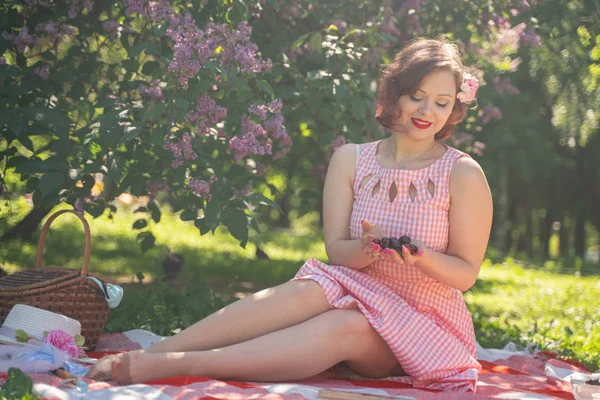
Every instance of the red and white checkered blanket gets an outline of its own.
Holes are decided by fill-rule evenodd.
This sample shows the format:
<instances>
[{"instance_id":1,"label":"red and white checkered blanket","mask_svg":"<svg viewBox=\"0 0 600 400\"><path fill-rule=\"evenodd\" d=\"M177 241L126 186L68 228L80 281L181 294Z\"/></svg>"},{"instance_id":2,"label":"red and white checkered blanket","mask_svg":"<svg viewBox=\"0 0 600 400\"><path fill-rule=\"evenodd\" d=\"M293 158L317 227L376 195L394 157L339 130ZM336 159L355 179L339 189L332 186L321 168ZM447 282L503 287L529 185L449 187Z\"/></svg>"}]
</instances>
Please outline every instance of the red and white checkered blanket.
<instances>
[{"instance_id":1,"label":"red and white checkered blanket","mask_svg":"<svg viewBox=\"0 0 600 400\"><path fill-rule=\"evenodd\" d=\"M30 374L34 379L35 391L42 396L51 399L99 399L158 399L162 400L185 399L230 399L234 400L261 399L269 400L324 399L359 399L364 397L358 394L368 394L403 399L472 399L495 398L526 399L573 399L568 378L572 373L587 372L580 363L557 360L552 353L542 352L528 355L524 352L494 350L478 348L478 358L484 369L480 375L476 393L446 393L416 389L404 384L380 380L360 380L343 378L336 372L328 371L310 379L292 382L263 383L214 380L202 377L180 377L157 380L135 385L120 386L113 382L96 382L82 377L89 385L89 392L84 394L76 390L61 387L62 380L55 376L44 374ZM101 338L96 353L88 354L96 358L106 354L143 348L160 338L146 331L136 330L120 334L105 335ZM6 374L0 374L0 384L5 380Z\"/></svg>"}]
</instances>

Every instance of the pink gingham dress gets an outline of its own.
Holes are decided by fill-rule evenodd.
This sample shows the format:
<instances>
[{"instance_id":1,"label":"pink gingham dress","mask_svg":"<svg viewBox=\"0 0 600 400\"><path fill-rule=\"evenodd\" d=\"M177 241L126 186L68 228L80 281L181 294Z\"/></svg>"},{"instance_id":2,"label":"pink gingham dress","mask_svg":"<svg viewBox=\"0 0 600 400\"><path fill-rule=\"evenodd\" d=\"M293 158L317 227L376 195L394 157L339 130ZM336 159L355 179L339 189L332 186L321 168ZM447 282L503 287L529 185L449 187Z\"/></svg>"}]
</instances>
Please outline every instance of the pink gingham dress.
<instances>
[{"instance_id":1,"label":"pink gingham dress","mask_svg":"<svg viewBox=\"0 0 600 400\"><path fill-rule=\"evenodd\" d=\"M481 367L476 358L476 342L472 320L460 291L431 278L412 265L398 265L388 260L377 260L361 270L327 264L311 258L299 270L294 279L312 279L321 285L332 308L359 308L383 339L387 342L404 370L409 376L387 378L425 388L461 391L474 390ZM363 145L358 159L354 185L354 199L350 225L351 239L359 239L362 234L361 220L365 219L381 227L388 236L398 237L405 235L420 240L430 249L443 253L447 250L449 226L448 213L450 204L449 181L453 164L457 159L468 155L450 147L441 158L425 168L417 170L384 169L375 158L379 141ZM394 181L397 187L397 194L391 203L389 192ZM409 190L411 183L417 191L412 200ZM430 179L435 188L433 196L427 186ZM373 194L377 183L380 189Z\"/></svg>"}]
</instances>

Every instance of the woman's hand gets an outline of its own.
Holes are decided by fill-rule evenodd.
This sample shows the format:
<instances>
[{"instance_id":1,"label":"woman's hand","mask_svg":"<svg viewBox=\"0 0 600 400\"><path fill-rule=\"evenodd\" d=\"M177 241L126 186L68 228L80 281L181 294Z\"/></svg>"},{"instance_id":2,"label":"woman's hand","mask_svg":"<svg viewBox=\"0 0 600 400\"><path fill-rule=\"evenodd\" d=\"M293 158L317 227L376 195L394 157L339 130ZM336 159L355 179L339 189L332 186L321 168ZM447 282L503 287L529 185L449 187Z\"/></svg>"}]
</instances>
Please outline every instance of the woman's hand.
<instances>
[{"instance_id":1,"label":"woman's hand","mask_svg":"<svg viewBox=\"0 0 600 400\"><path fill-rule=\"evenodd\" d=\"M417 247L417 251L414 255L410 253L409 249L404 245L402 245L400 253L390 248L384 249L382 251L382 257L386 259L390 259L399 264L406 265L414 265L424 255L425 245L419 240L415 239L411 239L411 243Z\"/></svg>"},{"instance_id":2,"label":"woman's hand","mask_svg":"<svg viewBox=\"0 0 600 400\"><path fill-rule=\"evenodd\" d=\"M374 239L380 239L386 235L377 225L371 223L366 219L362 221L362 227L363 231L361 241L361 246L364 252L372 258L375 259L380 257L383 255L381 246L374 243L373 242Z\"/></svg>"}]
</instances>

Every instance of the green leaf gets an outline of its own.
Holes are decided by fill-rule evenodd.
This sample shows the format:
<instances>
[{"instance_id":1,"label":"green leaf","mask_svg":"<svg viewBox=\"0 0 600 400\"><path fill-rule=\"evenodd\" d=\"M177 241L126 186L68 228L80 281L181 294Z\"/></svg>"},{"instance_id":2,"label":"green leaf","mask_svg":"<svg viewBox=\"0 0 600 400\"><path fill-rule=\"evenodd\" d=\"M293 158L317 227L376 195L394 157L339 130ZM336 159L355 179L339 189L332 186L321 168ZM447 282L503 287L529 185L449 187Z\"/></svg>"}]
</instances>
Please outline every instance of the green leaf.
<instances>
[{"instance_id":1,"label":"green leaf","mask_svg":"<svg viewBox=\"0 0 600 400\"><path fill-rule=\"evenodd\" d=\"M309 47L310 45L311 49L317 52L322 52L322 48L323 36L320 32L316 32L311 35L309 42Z\"/></svg>"},{"instance_id":2,"label":"green leaf","mask_svg":"<svg viewBox=\"0 0 600 400\"><path fill-rule=\"evenodd\" d=\"M42 176L39 183L39 189L43 198L50 194L58 192L64 183L65 177L64 173L59 171L51 171Z\"/></svg>"},{"instance_id":3,"label":"green leaf","mask_svg":"<svg viewBox=\"0 0 600 400\"><path fill-rule=\"evenodd\" d=\"M334 84L333 89L336 100L341 101L345 99L348 93L347 89L343 81L344 80L340 80L338 84Z\"/></svg>"},{"instance_id":4,"label":"green leaf","mask_svg":"<svg viewBox=\"0 0 600 400\"><path fill-rule=\"evenodd\" d=\"M125 173L126 161L124 157L120 156L115 156L108 161L108 175L118 186L124 177Z\"/></svg>"},{"instance_id":5,"label":"green leaf","mask_svg":"<svg viewBox=\"0 0 600 400\"><path fill-rule=\"evenodd\" d=\"M104 212L106 208L106 205L103 199L101 201L86 203L84 207L86 212L87 212L95 218L101 216Z\"/></svg>"},{"instance_id":6,"label":"green leaf","mask_svg":"<svg viewBox=\"0 0 600 400\"><path fill-rule=\"evenodd\" d=\"M26 184L26 193L31 193L37 189L39 185L39 178L35 177L29 178Z\"/></svg>"},{"instance_id":7,"label":"green leaf","mask_svg":"<svg viewBox=\"0 0 600 400\"><path fill-rule=\"evenodd\" d=\"M248 216L241 210L237 209L233 209L228 215L225 223L228 229L233 236L240 241L240 246L245 248L248 240Z\"/></svg>"},{"instance_id":8,"label":"green leaf","mask_svg":"<svg viewBox=\"0 0 600 400\"><path fill-rule=\"evenodd\" d=\"M160 222L161 218L161 211L159 203L155 200L152 201L148 203L148 208L151 214L153 221L157 223Z\"/></svg>"},{"instance_id":9,"label":"green leaf","mask_svg":"<svg viewBox=\"0 0 600 400\"><path fill-rule=\"evenodd\" d=\"M143 114L142 118L142 122L145 122L161 115L165 112L166 108L166 106L164 102L152 102L148 107L146 112Z\"/></svg>"},{"instance_id":10,"label":"green leaf","mask_svg":"<svg viewBox=\"0 0 600 400\"><path fill-rule=\"evenodd\" d=\"M144 64L142 69L142 73L147 75L151 75L154 70L159 67L160 67L160 64L158 62L154 61L149 61Z\"/></svg>"},{"instance_id":11,"label":"green leaf","mask_svg":"<svg viewBox=\"0 0 600 400\"><path fill-rule=\"evenodd\" d=\"M310 32L308 32L298 37L294 42L291 47L291 50L296 50L296 49L304 44L312 33Z\"/></svg>"},{"instance_id":12,"label":"green leaf","mask_svg":"<svg viewBox=\"0 0 600 400\"><path fill-rule=\"evenodd\" d=\"M130 58L134 58L138 55L146 48L149 43L150 42L144 41L132 46L127 50L129 59Z\"/></svg>"},{"instance_id":13,"label":"green leaf","mask_svg":"<svg viewBox=\"0 0 600 400\"><path fill-rule=\"evenodd\" d=\"M40 400L39 396L33 392L33 379L17 368L12 367L8 369L7 378L0 391L0 398L5 399L34 400Z\"/></svg>"},{"instance_id":14,"label":"green leaf","mask_svg":"<svg viewBox=\"0 0 600 400\"><path fill-rule=\"evenodd\" d=\"M139 233L138 235L138 239L141 239L141 243L140 243L143 254L144 253L153 247L154 247L156 239L152 233L148 231L147 231Z\"/></svg>"},{"instance_id":15,"label":"green leaf","mask_svg":"<svg viewBox=\"0 0 600 400\"><path fill-rule=\"evenodd\" d=\"M251 202L252 203L256 204L265 205L274 208L283 214L283 211L280 205L274 201L269 199L263 195L259 193L254 193L246 197L246 200Z\"/></svg>"},{"instance_id":16,"label":"green leaf","mask_svg":"<svg viewBox=\"0 0 600 400\"><path fill-rule=\"evenodd\" d=\"M140 229L146 228L147 226L148 225L146 220L144 219L139 219L133 223L133 229L139 230Z\"/></svg>"},{"instance_id":17,"label":"green leaf","mask_svg":"<svg viewBox=\"0 0 600 400\"><path fill-rule=\"evenodd\" d=\"M29 336L25 331L21 329L18 329L14 331L15 337L17 342L24 343L28 342Z\"/></svg>"},{"instance_id":18,"label":"green leaf","mask_svg":"<svg viewBox=\"0 0 600 400\"><path fill-rule=\"evenodd\" d=\"M190 104L190 102L180 97L176 97L174 101L175 105L184 112L184 113L188 111Z\"/></svg>"},{"instance_id":19,"label":"green leaf","mask_svg":"<svg viewBox=\"0 0 600 400\"><path fill-rule=\"evenodd\" d=\"M267 81L263 80L259 80L257 83L258 88L262 91L268 93L271 97L271 99L273 99L275 95L274 91L272 87Z\"/></svg>"},{"instance_id":20,"label":"green leaf","mask_svg":"<svg viewBox=\"0 0 600 400\"><path fill-rule=\"evenodd\" d=\"M53 156L45 160L33 159L19 158L16 166L15 172L21 174L26 174L43 173L53 171L64 171L69 170L70 166L66 159L57 156Z\"/></svg>"},{"instance_id":21,"label":"green leaf","mask_svg":"<svg viewBox=\"0 0 600 400\"><path fill-rule=\"evenodd\" d=\"M214 231L218 225L219 221L219 217L221 210L220 204L216 201L210 201L204 210L204 219L208 227L214 232Z\"/></svg>"},{"instance_id":22,"label":"green leaf","mask_svg":"<svg viewBox=\"0 0 600 400\"><path fill-rule=\"evenodd\" d=\"M195 220L197 216L197 214L195 211L189 210L184 210L180 215L180 219L183 221L188 221Z\"/></svg>"},{"instance_id":23,"label":"green leaf","mask_svg":"<svg viewBox=\"0 0 600 400\"><path fill-rule=\"evenodd\" d=\"M71 122L70 118L65 114L57 110L44 107L33 107L27 109L25 115L31 120L38 123L42 126L61 137L69 137L69 129Z\"/></svg>"},{"instance_id":24,"label":"green leaf","mask_svg":"<svg viewBox=\"0 0 600 400\"><path fill-rule=\"evenodd\" d=\"M8 119L7 123L8 127L12 132L15 136L19 137L22 131L23 127L23 118L20 116L16 114L11 114Z\"/></svg>"},{"instance_id":25,"label":"green leaf","mask_svg":"<svg viewBox=\"0 0 600 400\"><path fill-rule=\"evenodd\" d=\"M85 340L84 336L80 335L81 334L76 334L74 337L75 342L78 348L79 347L83 347L85 343Z\"/></svg>"}]
</instances>

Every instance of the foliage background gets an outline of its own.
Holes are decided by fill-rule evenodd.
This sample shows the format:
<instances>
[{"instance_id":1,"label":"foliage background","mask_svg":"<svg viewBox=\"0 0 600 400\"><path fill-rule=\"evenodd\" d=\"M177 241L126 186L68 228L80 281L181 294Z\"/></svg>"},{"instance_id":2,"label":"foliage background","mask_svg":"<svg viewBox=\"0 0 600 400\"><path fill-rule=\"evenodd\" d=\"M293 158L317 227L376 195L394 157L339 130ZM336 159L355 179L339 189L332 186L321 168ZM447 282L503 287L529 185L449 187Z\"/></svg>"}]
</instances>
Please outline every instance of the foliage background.
<instances>
[{"instance_id":1,"label":"foliage background","mask_svg":"<svg viewBox=\"0 0 600 400\"><path fill-rule=\"evenodd\" d=\"M360 143L386 136L372 118L379 69L409 40L418 36L445 37L463 45L466 62L481 82L477 106L447 143L470 153L484 167L494 196L495 218L486 267L472 294L466 294L483 342L494 345L509 339L577 353L578 357L600 365L591 340L599 334L597 320L587 308L573 303L565 320L547 304L583 296L593 307L598 288L582 276L598 273L600 210L599 144L600 6L596 0L490 0L378 0L372 1L210 0L174 1L8 0L0 4L0 261L9 272L29 265L40 221L55 207L83 208L99 230L110 226L111 234L99 233L97 266L113 261L109 275L157 274L157 261L166 245L185 255L183 275L188 281L215 284L211 279L250 281L271 284L285 280L305 257L325 258L320 239L321 192L326 166L334 150L346 142ZM147 319L134 321L159 330L160 315L179 315L163 331L180 328L222 304L203 286L172 289L168 286L156 292L155 307L175 302L170 296L183 296L207 305L184 317L187 311L146 309ZM65 264L77 231L58 228L66 237L48 248L48 263ZM543 293L563 276L573 280L573 287L553 289L554 300L548 300ZM171 241L184 227L189 245ZM109 329L120 329L127 316L115 317ZM584 330L575 331L573 321L584 321ZM528 295L531 308L516 301ZM531 318L542 309L547 319ZM210 250L216 258L200 258ZM272 260L257 257L263 250ZM294 258L277 256L292 251Z\"/></svg>"}]
</instances>

